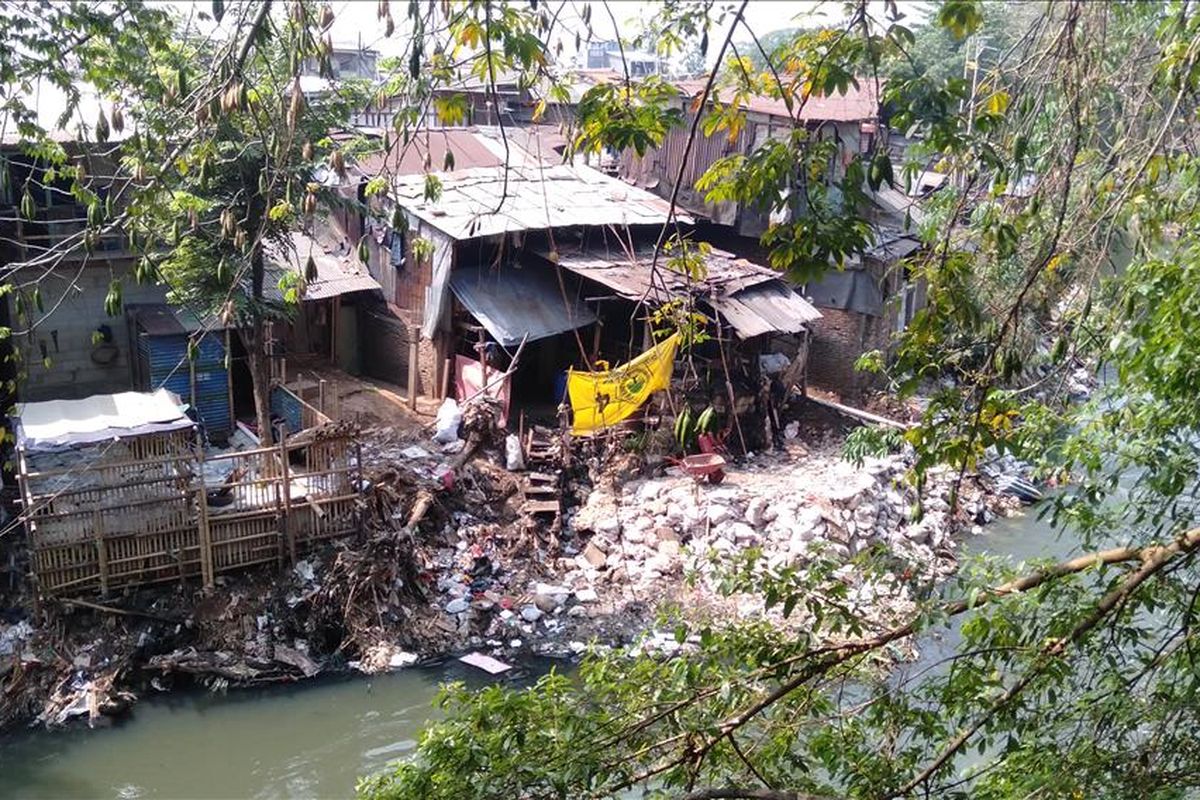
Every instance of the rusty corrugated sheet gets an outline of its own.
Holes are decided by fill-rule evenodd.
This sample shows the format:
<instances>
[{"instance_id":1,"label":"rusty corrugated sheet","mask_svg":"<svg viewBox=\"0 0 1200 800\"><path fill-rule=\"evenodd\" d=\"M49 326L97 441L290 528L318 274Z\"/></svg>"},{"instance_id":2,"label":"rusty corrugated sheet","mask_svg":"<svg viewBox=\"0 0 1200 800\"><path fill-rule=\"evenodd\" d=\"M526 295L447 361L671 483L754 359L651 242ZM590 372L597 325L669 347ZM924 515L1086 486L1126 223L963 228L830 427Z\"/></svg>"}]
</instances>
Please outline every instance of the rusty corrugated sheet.
<instances>
[{"instance_id":1,"label":"rusty corrugated sheet","mask_svg":"<svg viewBox=\"0 0 1200 800\"><path fill-rule=\"evenodd\" d=\"M464 240L518 231L574 226L662 225L669 220L669 204L661 198L585 166L561 165L550 166L478 168L439 176L442 195L435 201L427 200L425 175L399 176L394 181L396 201L412 214L456 240ZM679 222L692 223L691 217L678 213Z\"/></svg>"},{"instance_id":2,"label":"rusty corrugated sheet","mask_svg":"<svg viewBox=\"0 0 1200 800\"><path fill-rule=\"evenodd\" d=\"M728 296L712 298L711 304L743 339L769 333L797 333L821 317L821 313L782 280L774 280L742 289Z\"/></svg>"},{"instance_id":3,"label":"rusty corrugated sheet","mask_svg":"<svg viewBox=\"0 0 1200 800\"><path fill-rule=\"evenodd\" d=\"M351 249L344 253L330 252L303 232L292 232L285 244L271 243L264 246L264 256L267 274L264 283L264 296L277 302L283 302L283 296L278 284L285 273L303 274L310 254L316 266L318 277L307 284L304 300L319 300L361 291L381 291L381 286L368 272Z\"/></svg>"},{"instance_id":4,"label":"rusty corrugated sheet","mask_svg":"<svg viewBox=\"0 0 1200 800\"><path fill-rule=\"evenodd\" d=\"M652 277L653 248L639 248L631 260L628 254L618 251L570 251L557 253L557 262L562 268L606 286L618 294L631 299L648 298L658 303L687 292L705 296L731 294L745 288L778 279L779 273L720 250L712 250L705 259L707 275L699 281L668 268L668 255L660 253L656 273ZM543 252L538 254L549 260L551 254Z\"/></svg>"},{"instance_id":5,"label":"rusty corrugated sheet","mask_svg":"<svg viewBox=\"0 0 1200 800\"><path fill-rule=\"evenodd\" d=\"M518 345L523 339L533 341L592 324L597 320L596 315L570 295L565 297L552 272L544 269L507 267L496 270L469 268L456 270L451 273L450 286L455 295L475 318L504 346Z\"/></svg>"}]
</instances>

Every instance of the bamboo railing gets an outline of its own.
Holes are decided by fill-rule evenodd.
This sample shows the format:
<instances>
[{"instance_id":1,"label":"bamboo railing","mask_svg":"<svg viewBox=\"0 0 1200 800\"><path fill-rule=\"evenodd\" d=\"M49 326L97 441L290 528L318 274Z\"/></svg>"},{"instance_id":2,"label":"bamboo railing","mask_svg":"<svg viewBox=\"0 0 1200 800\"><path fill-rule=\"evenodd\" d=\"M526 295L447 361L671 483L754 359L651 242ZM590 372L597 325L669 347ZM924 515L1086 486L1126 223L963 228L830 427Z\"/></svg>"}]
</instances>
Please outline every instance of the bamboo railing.
<instances>
[{"instance_id":1,"label":"bamboo railing","mask_svg":"<svg viewBox=\"0 0 1200 800\"><path fill-rule=\"evenodd\" d=\"M81 466L39 471L30 468L35 456L18 447L18 477L33 578L40 596L100 593L163 582L197 580L211 587L217 574L261 564L281 564L292 561L324 540L357 532L361 527L356 477L360 469L355 441L344 433L297 444L285 436L278 445L209 456L179 432L132 437L81 451Z\"/></svg>"}]
</instances>

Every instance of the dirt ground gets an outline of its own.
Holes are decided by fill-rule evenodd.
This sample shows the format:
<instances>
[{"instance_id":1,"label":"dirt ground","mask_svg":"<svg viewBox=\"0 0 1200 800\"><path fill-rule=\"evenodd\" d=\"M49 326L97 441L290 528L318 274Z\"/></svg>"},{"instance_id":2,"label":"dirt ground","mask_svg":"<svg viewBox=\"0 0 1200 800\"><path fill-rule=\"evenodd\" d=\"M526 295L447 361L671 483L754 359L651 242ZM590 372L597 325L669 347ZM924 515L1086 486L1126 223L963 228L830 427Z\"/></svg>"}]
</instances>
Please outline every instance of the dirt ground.
<instances>
[{"instance_id":1,"label":"dirt ground","mask_svg":"<svg viewBox=\"0 0 1200 800\"><path fill-rule=\"evenodd\" d=\"M407 392L403 387L383 381L349 374L320 360L289 362L287 386L314 406L319 393L319 381L326 380L327 392L336 393L340 419L357 422L362 429L385 427L401 430L414 430L431 424L441 401L430 397L418 396L415 410L410 408Z\"/></svg>"}]
</instances>

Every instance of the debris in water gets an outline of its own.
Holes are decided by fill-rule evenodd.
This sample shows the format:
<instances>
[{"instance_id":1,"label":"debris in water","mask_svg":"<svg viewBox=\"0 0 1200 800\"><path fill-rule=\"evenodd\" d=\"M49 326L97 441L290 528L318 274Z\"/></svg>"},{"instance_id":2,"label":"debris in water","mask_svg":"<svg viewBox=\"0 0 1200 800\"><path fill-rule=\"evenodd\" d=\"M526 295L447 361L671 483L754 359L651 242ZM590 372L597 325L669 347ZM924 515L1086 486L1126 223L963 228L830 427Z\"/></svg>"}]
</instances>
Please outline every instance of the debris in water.
<instances>
[{"instance_id":1,"label":"debris in water","mask_svg":"<svg viewBox=\"0 0 1200 800\"><path fill-rule=\"evenodd\" d=\"M512 669L511 665L505 663L494 658L478 652L474 652L459 658L460 662L473 666L493 675L502 673Z\"/></svg>"}]
</instances>

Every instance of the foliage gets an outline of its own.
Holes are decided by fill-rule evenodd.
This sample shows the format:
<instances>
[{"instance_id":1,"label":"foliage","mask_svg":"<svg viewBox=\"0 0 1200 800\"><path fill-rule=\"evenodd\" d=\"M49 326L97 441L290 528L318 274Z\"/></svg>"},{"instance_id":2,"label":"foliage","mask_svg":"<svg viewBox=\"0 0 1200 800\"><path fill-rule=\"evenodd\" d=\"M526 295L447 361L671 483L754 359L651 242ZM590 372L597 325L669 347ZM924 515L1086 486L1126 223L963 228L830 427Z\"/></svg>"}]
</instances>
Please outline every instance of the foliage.
<instances>
[{"instance_id":1,"label":"foliage","mask_svg":"<svg viewBox=\"0 0 1200 800\"><path fill-rule=\"evenodd\" d=\"M842 455L844 459L857 467L861 467L868 457L881 457L898 451L905 444L902 432L895 428L879 426L860 426L849 433L844 441Z\"/></svg>"},{"instance_id":2,"label":"foliage","mask_svg":"<svg viewBox=\"0 0 1200 800\"><path fill-rule=\"evenodd\" d=\"M735 200L773 213L765 243L776 267L811 276L861 251L866 237L859 192L935 164L955 177L933 201L923 231L928 251L903 266L929 295L887 360L873 360L906 395L921 390L929 402L921 424L903 436L916 455L912 481L918 488L934 467L966 472L997 452L1015 452L1075 481L1045 507L1052 522L1073 526L1084 548L1121 546L1057 564L1014 565L973 559L940 588L922 584L882 551L861 552L849 567L856 575L909 584L914 615L870 627L856 610L840 559L816 556L801 564L780 564L752 551L727 569L727 590L756 594L795 624L780 628L755 619L699 625L673 620L687 655L667 660L595 652L572 683L555 676L535 688L454 695L448 722L430 727L416 758L363 788L366 795L405 797L615 797L630 789L655 797L1181 797L1200 787L1200 765L1188 736L1200 708L1193 628L1200 537L1195 503L1200 446L1196 404L1200 257L1194 95L1200 84L1200 19L1186 4L992 4L955 0L933 6L926 29L906 30L892 9L879 18L863 3L836 30L796 33L771 47L768 69L737 55L720 78L722 93L704 122L707 133L735 135L745 126L744 99L754 92L798 104L811 91L830 92L879 70L893 123L917 141L891 177L873 151L830 171L827 147L803 128L722 162L701 181L710 201ZM943 664L892 676L878 669L909 636L952 627L962 640ZM958 57L964 39L982 31L990 37L973 94L958 62L934 70L938 47ZM1067 403L1065 385L1079 369L1105 369L1110 382L1086 403ZM901 444L894 435L863 428L848 443L851 460Z\"/></svg>"}]
</instances>

